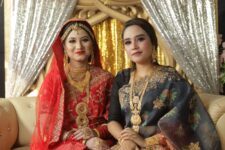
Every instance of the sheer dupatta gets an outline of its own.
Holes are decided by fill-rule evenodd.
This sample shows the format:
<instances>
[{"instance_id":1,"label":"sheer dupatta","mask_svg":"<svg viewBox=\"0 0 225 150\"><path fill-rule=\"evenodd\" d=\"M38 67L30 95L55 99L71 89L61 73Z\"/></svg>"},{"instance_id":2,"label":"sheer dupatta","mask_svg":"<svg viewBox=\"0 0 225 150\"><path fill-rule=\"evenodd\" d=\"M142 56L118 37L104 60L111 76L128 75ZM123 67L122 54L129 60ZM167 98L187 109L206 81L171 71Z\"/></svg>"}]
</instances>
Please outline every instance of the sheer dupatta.
<instances>
[{"instance_id":1,"label":"sheer dupatta","mask_svg":"<svg viewBox=\"0 0 225 150\"><path fill-rule=\"evenodd\" d=\"M61 42L60 38L57 38L53 44L54 56L50 72L48 74L45 79L39 92L37 103L37 117L35 130L32 139L31 149L48 149L49 144L53 143L58 141L60 136L62 125L63 119L64 97L64 92L63 81L66 79L65 74L63 70L63 51ZM61 56L62 57L57 57L57 56Z\"/></svg>"},{"instance_id":2,"label":"sheer dupatta","mask_svg":"<svg viewBox=\"0 0 225 150\"><path fill-rule=\"evenodd\" d=\"M36 124L31 144L31 149L40 150L48 149L53 144L59 142L62 129L63 121L64 117L64 100L65 102L64 95L65 95L64 90L64 82L66 81L66 77L64 69L64 53L63 46L60 35L59 33L52 46L54 55L50 70L43 83L41 88L39 92L37 103L37 117ZM95 61L92 62L92 64L101 68L101 64L99 58L99 49L96 40L92 39L95 46L94 50L95 54ZM69 23L74 22L79 22L86 25L93 32L91 27L86 21L80 20L72 19L65 23L62 29Z\"/></svg>"}]
</instances>

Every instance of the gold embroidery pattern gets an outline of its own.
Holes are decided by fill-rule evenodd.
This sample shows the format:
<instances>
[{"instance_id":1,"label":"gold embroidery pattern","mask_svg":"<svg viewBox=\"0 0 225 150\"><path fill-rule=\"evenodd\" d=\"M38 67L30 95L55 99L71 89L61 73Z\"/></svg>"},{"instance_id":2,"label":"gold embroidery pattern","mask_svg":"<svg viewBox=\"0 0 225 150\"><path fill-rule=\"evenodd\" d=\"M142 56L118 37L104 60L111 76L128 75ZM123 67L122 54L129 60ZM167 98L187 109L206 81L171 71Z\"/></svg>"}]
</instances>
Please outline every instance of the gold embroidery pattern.
<instances>
[{"instance_id":1,"label":"gold embroidery pattern","mask_svg":"<svg viewBox=\"0 0 225 150\"><path fill-rule=\"evenodd\" d=\"M91 89L97 87L94 95L92 94L90 89L90 100L94 100L97 103L102 103L103 99L102 97L104 93L104 91L109 79L111 78L111 79L113 78L112 75L107 72L102 70L99 68L92 66L90 66L90 70L91 76L92 77L90 81L90 87ZM76 100L79 96L81 93L80 91L75 88L74 88L68 84L66 84L68 89L69 89L69 97L73 97L74 100ZM107 90L111 90L109 89L107 89Z\"/></svg>"},{"instance_id":2,"label":"gold embroidery pattern","mask_svg":"<svg viewBox=\"0 0 225 150\"><path fill-rule=\"evenodd\" d=\"M177 74L175 69L173 68L161 66L157 66L155 70L154 75L150 78L148 82L149 82L148 87L147 85L146 91L149 91L151 89L156 89L158 85L159 84L165 82L166 79L169 78L169 80L178 80L180 79L179 74ZM127 103L129 103L129 95L130 83L129 84L123 85L119 90L119 99L121 107L123 108L127 106ZM137 90L142 88L145 83L145 81L143 79L141 80L136 81L134 89L135 94ZM162 105L156 105L159 107ZM172 115L171 113L170 115Z\"/></svg>"},{"instance_id":3,"label":"gold embroidery pattern","mask_svg":"<svg viewBox=\"0 0 225 150\"><path fill-rule=\"evenodd\" d=\"M64 92L65 92L63 88L62 89L62 93L60 97L59 109L59 113L57 115L59 116L55 117L58 119L56 119L57 121L56 125L54 127L52 136L53 136L51 141L50 142L50 143L55 142L57 142L59 139L61 131L63 118L63 114L64 100ZM63 87L63 85L60 86Z\"/></svg>"},{"instance_id":4,"label":"gold embroidery pattern","mask_svg":"<svg viewBox=\"0 0 225 150\"><path fill-rule=\"evenodd\" d=\"M91 75L94 77L92 81L91 82L93 88L98 87L97 90L96 90L94 95L91 96L93 96L92 99L96 103L102 103L103 101L103 96L106 92L107 89L109 94L110 88L111 87L106 88L106 87L109 82L113 77L111 74L105 71L104 71L101 69L93 66L93 69L91 71Z\"/></svg>"},{"instance_id":5,"label":"gold embroidery pattern","mask_svg":"<svg viewBox=\"0 0 225 150\"><path fill-rule=\"evenodd\" d=\"M90 72L92 77L90 83L89 101L91 101L95 103L100 106L104 106L106 101L106 96L103 94L106 93L106 90L107 83L111 83L110 82L109 80L113 79L113 76L107 72L102 70L99 68L92 66L90 66ZM73 113L75 109L69 105L65 105L68 107L65 109L66 113L70 116L70 121L74 122L75 123L76 122L82 126L83 126L89 122L87 121L93 117L88 114L85 109L88 108L82 103L76 104L78 103L80 98L84 93L84 91L81 92L77 89L68 83L66 83L66 89L67 91L65 101L74 101L75 105L76 106L80 105L79 110L78 107L76 111L79 117L73 115ZM87 96L83 98L83 99L87 98ZM93 110L96 111L100 111L98 110ZM111 88L109 87L111 86L107 87L107 88ZM94 94L92 93L94 90ZM66 102L69 103L71 102Z\"/></svg>"},{"instance_id":6,"label":"gold embroidery pattern","mask_svg":"<svg viewBox=\"0 0 225 150\"><path fill-rule=\"evenodd\" d=\"M124 108L129 106L129 88L131 88L127 85L124 85L123 87L119 89L119 99L121 107Z\"/></svg>"},{"instance_id":7,"label":"gold embroidery pattern","mask_svg":"<svg viewBox=\"0 0 225 150\"><path fill-rule=\"evenodd\" d=\"M181 137L184 136L184 130L182 124L180 124L175 132L175 134Z\"/></svg>"},{"instance_id":8,"label":"gold embroidery pattern","mask_svg":"<svg viewBox=\"0 0 225 150\"><path fill-rule=\"evenodd\" d=\"M138 94L140 91L140 89L143 89L146 83L147 82L145 81L150 82L150 80L147 81L148 77L145 77L141 78L138 80L134 82L133 91L134 95L138 95Z\"/></svg>"},{"instance_id":9,"label":"gold embroidery pattern","mask_svg":"<svg viewBox=\"0 0 225 150\"><path fill-rule=\"evenodd\" d=\"M154 104L153 108L160 109L164 106L166 105L158 98L157 99L153 101L153 106Z\"/></svg>"},{"instance_id":10,"label":"gold embroidery pattern","mask_svg":"<svg viewBox=\"0 0 225 150\"><path fill-rule=\"evenodd\" d=\"M146 144L146 148L148 149L152 148L150 147L152 146L161 144L159 142L160 138L158 134L155 135L145 139Z\"/></svg>"},{"instance_id":11,"label":"gold embroidery pattern","mask_svg":"<svg viewBox=\"0 0 225 150\"><path fill-rule=\"evenodd\" d=\"M200 145L199 147L199 142L195 142L197 143L191 143L189 144L187 149L190 150L201 150Z\"/></svg>"}]
</instances>

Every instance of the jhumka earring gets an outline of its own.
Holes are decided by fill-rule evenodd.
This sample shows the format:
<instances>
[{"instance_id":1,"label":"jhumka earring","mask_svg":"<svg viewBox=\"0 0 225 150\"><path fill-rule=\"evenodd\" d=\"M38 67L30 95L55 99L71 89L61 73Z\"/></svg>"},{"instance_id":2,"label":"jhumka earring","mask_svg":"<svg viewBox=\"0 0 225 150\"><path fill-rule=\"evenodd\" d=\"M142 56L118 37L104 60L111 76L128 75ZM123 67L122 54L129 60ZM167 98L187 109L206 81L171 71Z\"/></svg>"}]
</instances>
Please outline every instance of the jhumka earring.
<instances>
[{"instance_id":1,"label":"jhumka earring","mask_svg":"<svg viewBox=\"0 0 225 150\"><path fill-rule=\"evenodd\" d=\"M64 55L64 68L67 69L68 69L69 65L68 65L70 61L69 57L65 52Z\"/></svg>"},{"instance_id":2,"label":"jhumka earring","mask_svg":"<svg viewBox=\"0 0 225 150\"><path fill-rule=\"evenodd\" d=\"M157 52L154 50L152 53L152 62L155 63L157 62Z\"/></svg>"},{"instance_id":3,"label":"jhumka earring","mask_svg":"<svg viewBox=\"0 0 225 150\"><path fill-rule=\"evenodd\" d=\"M64 63L67 63L68 64L70 60L68 55L65 53L64 54Z\"/></svg>"},{"instance_id":4,"label":"jhumka earring","mask_svg":"<svg viewBox=\"0 0 225 150\"><path fill-rule=\"evenodd\" d=\"M95 59L94 56L94 50L92 50L91 55L91 61L90 59L91 64L94 64Z\"/></svg>"}]
</instances>

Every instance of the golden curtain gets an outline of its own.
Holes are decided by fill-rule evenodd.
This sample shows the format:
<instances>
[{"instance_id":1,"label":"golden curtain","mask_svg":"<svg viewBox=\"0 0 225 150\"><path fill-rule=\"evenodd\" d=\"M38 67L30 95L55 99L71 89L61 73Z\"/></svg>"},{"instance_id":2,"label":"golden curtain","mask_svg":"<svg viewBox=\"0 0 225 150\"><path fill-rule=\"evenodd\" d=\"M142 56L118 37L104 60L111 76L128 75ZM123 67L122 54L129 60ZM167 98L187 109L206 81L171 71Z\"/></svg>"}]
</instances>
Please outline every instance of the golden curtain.
<instances>
[{"instance_id":1,"label":"golden curtain","mask_svg":"<svg viewBox=\"0 0 225 150\"><path fill-rule=\"evenodd\" d=\"M94 26L93 27L100 50L101 60L103 67L103 69L105 69L110 72L114 74L114 75L119 71L124 68L126 68L130 66L130 62L128 58L125 54L124 47L123 49L121 34L123 26L123 24L117 20L115 19L108 19Z\"/></svg>"},{"instance_id":2,"label":"golden curtain","mask_svg":"<svg viewBox=\"0 0 225 150\"><path fill-rule=\"evenodd\" d=\"M131 67L131 63L125 52L123 45L121 36L123 27L123 24L119 21L115 19L110 18L94 26L93 27L100 50L101 60L104 69L110 72L115 75L119 71L125 68ZM160 64L165 65L166 63L165 56L163 52L158 47L157 59L159 63Z\"/></svg>"}]
</instances>

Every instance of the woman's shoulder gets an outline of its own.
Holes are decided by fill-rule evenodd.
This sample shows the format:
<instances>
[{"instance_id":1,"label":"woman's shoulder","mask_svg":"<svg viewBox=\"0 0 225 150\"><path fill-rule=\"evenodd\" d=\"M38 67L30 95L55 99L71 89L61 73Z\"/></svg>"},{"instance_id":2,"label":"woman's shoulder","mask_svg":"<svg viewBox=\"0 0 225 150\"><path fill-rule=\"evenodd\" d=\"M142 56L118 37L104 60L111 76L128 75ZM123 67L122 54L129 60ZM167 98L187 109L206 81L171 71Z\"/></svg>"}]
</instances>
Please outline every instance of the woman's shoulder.
<instances>
[{"instance_id":1,"label":"woman's shoulder","mask_svg":"<svg viewBox=\"0 0 225 150\"><path fill-rule=\"evenodd\" d=\"M46 80L59 80L61 77L59 72L55 70L51 70L46 74L45 79Z\"/></svg>"},{"instance_id":2,"label":"woman's shoulder","mask_svg":"<svg viewBox=\"0 0 225 150\"><path fill-rule=\"evenodd\" d=\"M131 68L126 68L122 70L117 73L117 76L130 76L130 72L131 73L133 69Z\"/></svg>"},{"instance_id":3,"label":"woman's shoulder","mask_svg":"<svg viewBox=\"0 0 225 150\"><path fill-rule=\"evenodd\" d=\"M159 65L157 68L157 76L163 76L163 77L168 79L169 80L179 80L183 79L179 73L177 72L175 68L168 66L163 66Z\"/></svg>"},{"instance_id":4,"label":"woman's shoulder","mask_svg":"<svg viewBox=\"0 0 225 150\"><path fill-rule=\"evenodd\" d=\"M128 83L130 79L130 73L134 70L131 68L127 68L125 69L124 69L118 72L115 78L116 82L121 82L121 84L124 83L122 84L127 83Z\"/></svg>"},{"instance_id":5,"label":"woman's shoulder","mask_svg":"<svg viewBox=\"0 0 225 150\"><path fill-rule=\"evenodd\" d=\"M176 74L177 73L176 69L170 66L166 66L158 65L157 68L157 70L161 71L159 72L169 73Z\"/></svg>"},{"instance_id":6,"label":"woman's shoulder","mask_svg":"<svg viewBox=\"0 0 225 150\"><path fill-rule=\"evenodd\" d=\"M94 76L97 77L112 78L113 78L113 74L108 71L103 69L99 67L93 66L91 66L91 71Z\"/></svg>"}]
</instances>

